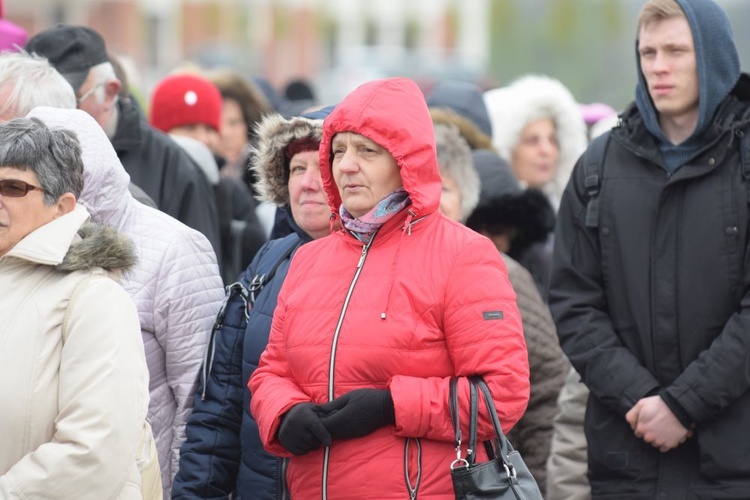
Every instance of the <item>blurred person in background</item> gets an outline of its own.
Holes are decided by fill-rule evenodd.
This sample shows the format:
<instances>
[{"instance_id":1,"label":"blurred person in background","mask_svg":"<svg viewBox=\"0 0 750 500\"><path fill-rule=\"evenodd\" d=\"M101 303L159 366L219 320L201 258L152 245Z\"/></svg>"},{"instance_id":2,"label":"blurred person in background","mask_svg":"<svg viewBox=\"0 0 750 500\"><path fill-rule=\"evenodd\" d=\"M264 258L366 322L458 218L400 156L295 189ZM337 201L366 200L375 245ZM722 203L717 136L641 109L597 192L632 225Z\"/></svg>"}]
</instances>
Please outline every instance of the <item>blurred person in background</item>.
<instances>
[{"instance_id":1,"label":"blurred person in background","mask_svg":"<svg viewBox=\"0 0 750 500\"><path fill-rule=\"evenodd\" d=\"M549 309L539 293L532 277L521 265L498 248L507 267L509 280L517 295L517 303L521 316L528 354L531 388L527 410L507 436L515 448L520 451L544 495L546 483L546 463L550 453L550 443L552 435L552 423L557 407L557 396L563 383L567 362L559 346L556 332ZM512 190L518 184L508 166L500 164L489 162L483 163L485 157L491 155L502 161L496 154L488 150L477 150L472 153L455 126L435 123L437 158L444 187L440 207L442 213L457 222L465 223L466 214L471 214L480 200L480 182L487 181L481 189L481 195L485 196L494 191L490 184L497 185L504 181L512 184L505 189ZM478 175L474 166L475 161L482 164L484 177ZM446 179L451 179L452 190L446 190ZM490 172L496 169L498 173L492 178ZM493 234L484 233L491 239Z\"/></svg>"},{"instance_id":2,"label":"blurred person in background","mask_svg":"<svg viewBox=\"0 0 750 500\"><path fill-rule=\"evenodd\" d=\"M481 374L489 385L506 432L521 418L528 400L528 361L516 299L500 256L489 241L438 213L441 188L433 128L423 94L414 82L403 77L368 82L351 92L324 121L320 154L321 175L330 210L341 223L341 230L300 247L292 262L275 310L268 345L249 383L252 396L251 411L257 422L263 446L270 452L289 459L287 478L292 498L326 497L337 498L454 498L448 465L455 458L454 435L448 404L449 379L459 376L459 397L465 423L468 413L468 375ZM486 414L480 411L479 439L486 439L491 431ZM486 460L485 450L480 448L478 461Z\"/></svg>"},{"instance_id":3,"label":"blurred person in background","mask_svg":"<svg viewBox=\"0 0 750 500\"><path fill-rule=\"evenodd\" d=\"M330 233L330 214L320 175L318 148L322 132L322 121L331 109L320 111L287 120L277 113L266 116L257 126L258 149L251 166L258 178L258 188L263 199L278 206L286 206L290 224L295 231L282 239L270 241L260 251L236 286L230 288L220 324L215 332L210 364L204 371L194 409L187 426L187 440L182 449L180 467L172 492L173 499L204 498L224 498L231 493L234 498L283 498L286 491L286 467L288 460L275 457L263 449L257 425L249 412L251 397L247 384L266 346L279 292L297 248Z\"/></svg>"},{"instance_id":4,"label":"blurred person in background","mask_svg":"<svg viewBox=\"0 0 750 500\"><path fill-rule=\"evenodd\" d=\"M237 177L220 177L218 164L225 162L217 153L220 143L222 99L217 87L205 77L191 73L181 73L167 76L156 85L151 96L149 122L155 128L166 133L186 151L203 170L213 187L217 204L222 246L221 270L225 285L235 282L244 268L266 240L263 228L255 212L255 203L248 188Z\"/></svg>"},{"instance_id":5,"label":"blurred person in background","mask_svg":"<svg viewBox=\"0 0 750 500\"><path fill-rule=\"evenodd\" d=\"M169 498L170 486L178 465L180 447L185 438L185 424L191 410L198 377L213 319L220 306L223 292L215 256L205 236L163 213L134 201L127 189L128 177L105 134L90 116L80 111L38 106L27 116L39 118L50 127L73 131L81 141L85 185L79 202L86 207L95 221L112 226L133 240L139 261L122 279L122 286L135 301L140 320L140 328L150 375L150 402L148 415L153 428L162 469L162 482L165 498Z\"/></svg>"},{"instance_id":6,"label":"blurred person in background","mask_svg":"<svg viewBox=\"0 0 750 500\"><path fill-rule=\"evenodd\" d=\"M748 120L750 113L750 78L742 73L728 14L713 0L652 0L643 5L639 16L636 41L637 83L634 102L626 108L617 127L594 140L577 165L563 197L558 219L550 304L563 348L590 391L584 422L588 447L588 474L593 498L654 499L747 498L750 487L750 443L741 437L750 433L750 295L749 203Z\"/></svg>"},{"instance_id":7,"label":"blurred person in background","mask_svg":"<svg viewBox=\"0 0 750 500\"><path fill-rule=\"evenodd\" d=\"M518 79L505 87L489 90L483 94L492 124L492 141L500 156L510 164L516 176L524 185L541 190L547 195L555 210L559 205L561 196L575 163L586 147L587 142L586 127L576 102L568 89L558 80L544 76L530 75Z\"/></svg>"},{"instance_id":8,"label":"blurred person in background","mask_svg":"<svg viewBox=\"0 0 750 500\"><path fill-rule=\"evenodd\" d=\"M88 211L76 202L84 186L80 145L71 131L51 130L37 119L17 118L0 125L0 289L1 344L0 355L0 396L4 402L0 430L0 498L121 499L161 498L157 460L147 416L148 400L148 376L143 345L138 336L138 316L133 302L116 281L120 274L132 267L137 260L130 241L113 229L90 223ZM150 472L152 483L140 476Z\"/></svg>"},{"instance_id":9,"label":"blurred person in background","mask_svg":"<svg viewBox=\"0 0 750 500\"><path fill-rule=\"evenodd\" d=\"M458 127L471 149L492 149L492 124L483 97L482 91L475 83L453 80L444 80L437 83L426 97L426 101L430 110L434 123L451 123Z\"/></svg>"},{"instance_id":10,"label":"blurred person in background","mask_svg":"<svg viewBox=\"0 0 750 500\"><path fill-rule=\"evenodd\" d=\"M161 210L202 233L210 240L220 262L221 249L218 217L215 198L207 179L200 169L183 150L166 136L149 126L137 105L130 99L122 99L119 95L122 85L115 75L113 66L109 61L104 41L99 33L85 26L59 25L35 34L26 44L26 51L45 57L70 84L76 94L78 108L87 112L98 122L112 142L120 160L133 181L149 195Z\"/></svg>"},{"instance_id":11,"label":"blurred person in background","mask_svg":"<svg viewBox=\"0 0 750 500\"><path fill-rule=\"evenodd\" d=\"M221 70L211 74L209 78L218 88L222 98L221 139L220 151L226 162L221 168L221 175L242 179L250 189L253 199L258 201L257 177L250 168L251 152L257 145L256 128L262 117L275 111L262 89L253 80L249 80L233 70ZM274 218L277 208L269 203L261 201L255 207L256 214L264 228L266 237L270 237L274 222Z\"/></svg>"}]
</instances>

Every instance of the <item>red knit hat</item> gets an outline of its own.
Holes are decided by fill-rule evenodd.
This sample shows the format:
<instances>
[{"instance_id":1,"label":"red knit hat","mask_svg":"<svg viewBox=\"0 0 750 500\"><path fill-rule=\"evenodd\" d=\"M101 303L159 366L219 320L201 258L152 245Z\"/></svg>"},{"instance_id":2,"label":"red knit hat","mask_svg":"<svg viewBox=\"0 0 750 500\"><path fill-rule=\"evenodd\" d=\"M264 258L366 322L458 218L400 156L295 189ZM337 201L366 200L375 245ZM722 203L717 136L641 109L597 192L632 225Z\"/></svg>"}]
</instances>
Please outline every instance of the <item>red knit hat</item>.
<instances>
[{"instance_id":1,"label":"red knit hat","mask_svg":"<svg viewBox=\"0 0 750 500\"><path fill-rule=\"evenodd\" d=\"M204 124L218 131L220 127L222 108L222 97L217 87L206 78L193 74L179 74L168 76L161 81L153 91L150 108L150 124L164 133L182 125Z\"/></svg>"}]
</instances>

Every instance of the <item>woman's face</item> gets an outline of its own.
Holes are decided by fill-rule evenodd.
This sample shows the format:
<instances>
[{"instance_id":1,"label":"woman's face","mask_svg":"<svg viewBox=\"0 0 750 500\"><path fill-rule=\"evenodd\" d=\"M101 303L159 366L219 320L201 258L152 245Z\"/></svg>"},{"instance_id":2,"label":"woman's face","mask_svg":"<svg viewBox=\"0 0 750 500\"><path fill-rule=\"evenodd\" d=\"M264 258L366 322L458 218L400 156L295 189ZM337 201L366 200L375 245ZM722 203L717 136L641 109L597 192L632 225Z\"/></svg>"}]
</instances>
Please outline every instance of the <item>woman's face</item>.
<instances>
[{"instance_id":1,"label":"woman's face","mask_svg":"<svg viewBox=\"0 0 750 500\"><path fill-rule=\"evenodd\" d=\"M322 187L322 183L319 165L319 155L318 150L298 152L290 159L288 188L292 215L296 223L308 234L315 239L326 235L330 233L329 220L331 212L327 204L327 199Z\"/></svg>"},{"instance_id":2,"label":"woman's face","mask_svg":"<svg viewBox=\"0 0 750 500\"><path fill-rule=\"evenodd\" d=\"M36 190L30 190L24 196L18 197L5 196L0 192L0 256L4 255L13 248L16 244L33 231L57 218L59 208L57 204L50 207L43 203L43 192ZM36 174L29 170L24 171L11 167L0 167L0 181L13 179L22 181L33 186L41 187Z\"/></svg>"},{"instance_id":3,"label":"woman's face","mask_svg":"<svg viewBox=\"0 0 750 500\"><path fill-rule=\"evenodd\" d=\"M240 104L235 99L223 99L222 112L221 139L221 146L220 153L229 163L234 163L240 160L244 154L246 145L249 140L247 124L244 119Z\"/></svg>"},{"instance_id":4,"label":"woman's face","mask_svg":"<svg viewBox=\"0 0 750 500\"><path fill-rule=\"evenodd\" d=\"M553 180L557 170L559 155L559 148L555 124L551 118L542 118L528 123L523 130L511 158L511 164L514 171L519 180L526 183L530 187L540 189Z\"/></svg>"},{"instance_id":5,"label":"woman's face","mask_svg":"<svg viewBox=\"0 0 750 500\"><path fill-rule=\"evenodd\" d=\"M340 132L334 136L332 143L332 168L334 180L338 188L343 205L352 216L359 217L367 213L380 201L403 185L398 164L391 154L384 148L364 136L349 132Z\"/></svg>"},{"instance_id":6,"label":"woman's face","mask_svg":"<svg viewBox=\"0 0 750 500\"><path fill-rule=\"evenodd\" d=\"M463 222L463 215L461 205L461 193L458 185L452 176L446 172L441 171L442 185L442 190L440 202L440 212L452 220L458 222Z\"/></svg>"}]
</instances>

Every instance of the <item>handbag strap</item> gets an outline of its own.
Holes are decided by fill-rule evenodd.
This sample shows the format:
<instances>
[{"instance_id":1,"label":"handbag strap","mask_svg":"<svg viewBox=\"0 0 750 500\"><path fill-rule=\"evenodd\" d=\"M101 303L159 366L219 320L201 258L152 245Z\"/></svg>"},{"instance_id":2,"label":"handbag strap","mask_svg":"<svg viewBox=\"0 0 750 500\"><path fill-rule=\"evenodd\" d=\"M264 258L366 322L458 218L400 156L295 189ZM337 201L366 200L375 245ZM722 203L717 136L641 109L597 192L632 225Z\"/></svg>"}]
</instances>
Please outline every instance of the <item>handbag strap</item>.
<instances>
[{"instance_id":1,"label":"handbag strap","mask_svg":"<svg viewBox=\"0 0 750 500\"><path fill-rule=\"evenodd\" d=\"M471 376L470 383L475 386L481 391L496 434L495 438L496 454L501 460L504 465L508 470L509 475L516 477L514 466L507 460L508 454L512 451L512 447L503 433L498 415L495 407L494 400L487 384L481 376Z\"/></svg>"},{"instance_id":2,"label":"handbag strap","mask_svg":"<svg viewBox=\"0 0 750 500\"><path fill-rule=\"evenodd\" d=\"M470 465L474 465L476 463L478 415L478 395L476 386L470 381L469 385L470 393L470 416L469 437L467 453L467 460Z\"/></svg>"},{"instance_id":3,"label":"handbag strap","mask_svg":"<svg viewBox=\"0 0 750 500\"><path fill-rule=\"evenodd\" d=\"M451 469L469 466L469 462L461 456L461 451L462 435L460 427L460 412L458 404L458 396L457 392L458 377L452 377L449 382L449 409L454 428L456 459L451 464Z\"/></svg>"}]
</instances>

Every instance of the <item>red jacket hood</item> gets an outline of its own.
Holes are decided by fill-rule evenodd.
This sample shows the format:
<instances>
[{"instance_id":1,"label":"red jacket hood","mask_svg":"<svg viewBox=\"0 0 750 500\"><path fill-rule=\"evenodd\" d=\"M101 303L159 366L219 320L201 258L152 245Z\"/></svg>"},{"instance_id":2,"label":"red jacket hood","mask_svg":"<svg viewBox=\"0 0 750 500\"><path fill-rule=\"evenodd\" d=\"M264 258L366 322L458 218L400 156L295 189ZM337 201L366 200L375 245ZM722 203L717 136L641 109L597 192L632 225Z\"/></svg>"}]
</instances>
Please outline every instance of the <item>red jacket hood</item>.
<instances>
[{"instance_id":1,"label":"red jacket hood","mask_svg":"<svg viewBox=\"0 0 750 500\"><path fill-rule=\"evenodd\" d=\"M341 199L332 175L331 162L331 141L338 132L352 132L365 136L388 150L400 167L403 186L410 196L412 202L411 209L417 218L436 211L439 205L442 186L437 163L433 124L422 92L412 80L405 78L392 78L365 83L349 94L324 121L322 142L320 148L320 161L322 182L328 198L328 203L333 212L338 214Z\"/></svg>"}]
</instances>

